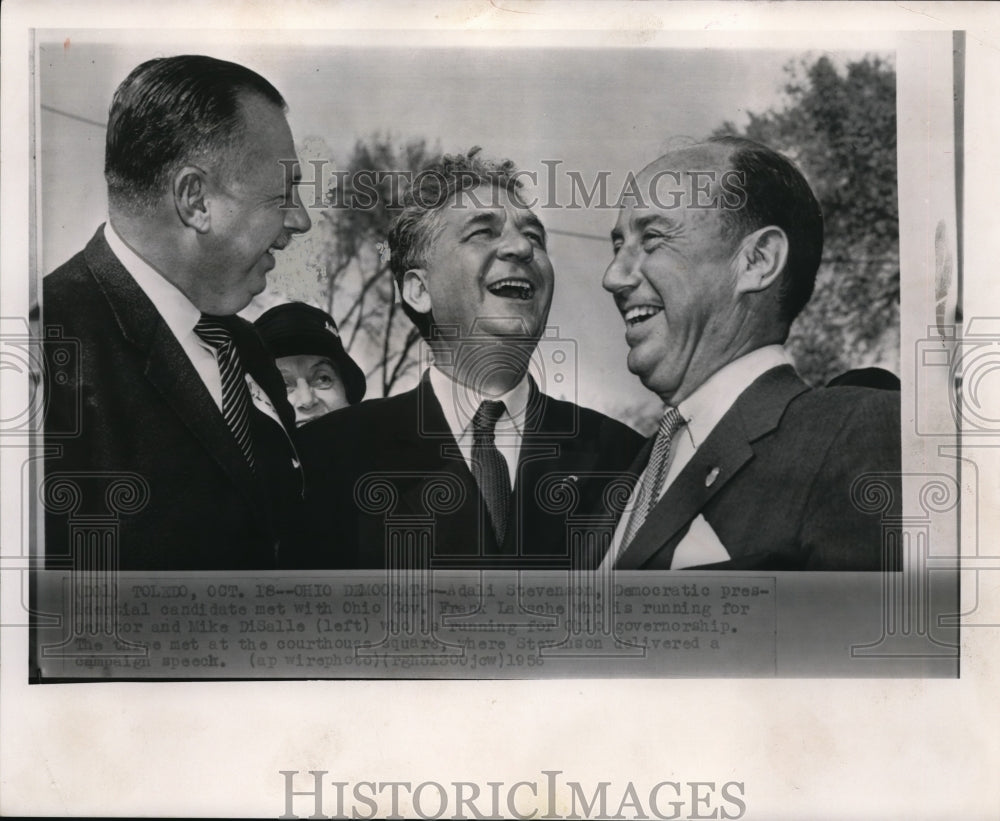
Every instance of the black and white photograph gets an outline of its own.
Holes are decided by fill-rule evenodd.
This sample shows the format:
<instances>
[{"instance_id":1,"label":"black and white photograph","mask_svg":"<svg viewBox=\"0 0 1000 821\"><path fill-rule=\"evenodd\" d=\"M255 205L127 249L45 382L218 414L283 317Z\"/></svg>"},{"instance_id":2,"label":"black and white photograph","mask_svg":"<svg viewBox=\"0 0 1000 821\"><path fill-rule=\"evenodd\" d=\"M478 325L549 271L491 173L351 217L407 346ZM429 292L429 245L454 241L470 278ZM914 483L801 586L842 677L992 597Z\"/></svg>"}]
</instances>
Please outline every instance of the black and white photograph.
<instances>
[{"instance_id":1,"label":"black and white photograph","mask_svg":"<svg viewBox=\"0 0 1000 821\"><path fill-rule=\"evenodd\" d=\"M991 686L997 611L992 525L996 321L982 271L990 258L988 218L989 45L973 26L932 20L915 29L882 4L803 4L831 26L764 4L470 2L364 10L356 4L310 4L280 12L250 5L171 6L163 16L121 8L113 28L48 4L4 13L4 214L3 283L3 684L9 732L0 743L0 780L14 787L4 812L355 817L806 818L839 817L991 817L986 740L971 741L984 768L944 758L951 742L997 725L981 697ZM82 727L113 751L102 765L83 752ZM915 762L926 760L965 791L927 783ZM19 758L12 745L44 737L54 748ZM626 702L643 721L617 722L606 707Z\"/></svg>"}]
</instances>

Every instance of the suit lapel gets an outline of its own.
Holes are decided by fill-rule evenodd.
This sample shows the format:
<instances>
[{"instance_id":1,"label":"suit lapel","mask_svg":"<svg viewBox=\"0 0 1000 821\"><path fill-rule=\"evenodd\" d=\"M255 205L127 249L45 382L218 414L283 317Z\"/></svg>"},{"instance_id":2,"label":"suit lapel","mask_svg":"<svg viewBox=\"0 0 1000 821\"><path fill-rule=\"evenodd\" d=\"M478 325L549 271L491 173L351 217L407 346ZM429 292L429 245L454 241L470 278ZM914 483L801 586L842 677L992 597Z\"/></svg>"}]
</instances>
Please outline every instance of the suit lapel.
<instances>
[{"instance_id":1,"label":"suit lapel","mask_svg":"<svg viewBox=\"0 0 1000 821\"><path fill-rule=\"evenodd\" d=\"M752 458L753 453L739 419L729 420L729 425L724 418L683 469L654 508L617 564L617 569L635 569L640 567L653 555L668 544L671 556L677 540L673 538L692 520L710 499L724 487L747 461ZM716 467L719 473L709 485L705 482Z\"/></svg>"},{"instance_id":2,"label":"suit lapel","mask_svg":"<svg viewBox=\"0 0 1000 821\"><path fill-rule=\"evenodd\" d=\"M228 319L238 349L243 368L263 390L279 418L281 425L290 439L295 429L294 411L287 399L287 392L278 370L271 355L264 347L262 341L251 324L235 316Z\"/></svg>"},{"instance_id":3,"label":"suit lapel","mask_svg":"<svg viewBox=\"0 0 1000 821\"><path fill-rule=\"evenodd\" d=\"M662 550L668 551L658 563L667 568L682 532L714 497L727 487L741 469L754 456L753 443L776 428L785 409L794 397L809 389L790 366L782 366L766 372L747 388L708 436L650 513L642 527L616 564L617 569L637 569ZM643 451L648 462L648 446Z\"/></svg>"},{"instance_id":4,"label":"suit lapel","mask_svg":"<svg viewBox=\"0 0 1000 821\"><path fill-rule=\"evenodd\" d=\"M609 527L612 531L619 512L610 507L614 500L606 497L604 491L612 479L618 481L627 477L619 471L597 472L604 457L597 442L579 435L581 410L578 405L554 401L540 392L532 380L529 406L514 490L515 501L508 527L508 543L512 537L520 540L504 548L513 555L551 556L568 562L568 530L575 524L581 527Z\"/></svg>"},{"instance_id":5,"label":"suit lapel","mask_svg":"<svg viewBox=\"0 0 1000 821\"><path fill-rule=\"evenodd\" d=\"M629 492L633 491L649 460L655 439L655 435L647 439L645 443L623 476L630 483ZM620 499L624 493L618 496L616 500L607 501L621 501L621 506L612 509L608 504L602 504L601 510L602 514L612 515L617 519L622 516L628 503L628 498Z\"/></svg>"},{"instance_id":6,"label":"suit lapel","mask_svg":"<svg viewBox=\"0 0 1000 821\"><path fill-rule=\"evenodd\" d=\"M105 297L123 335L144 357L144 376L161 395L166 403L240 489L253 501L255 488L253 475L237 443L215 403L187 355L149 299L111 251L103 237L103 225L87 247L86 256L92 274ZM155 437L156 430L149 433Z\"/></svg>"},{"instance_id":7,"label":"suit lapel","mask_svg":"<svg viewBox=\"0 0 1000 821\"><path fill-rule=\"evenodd\" d=\"M536 517L531 515L537 511L531 495L541 475L553 469L553 463L560 451L560 446L544 436L545 431L553 429L552 420L548 418L548 404L529 375L529 395L525 410L520 449L506 525L504 543L500 551L505 555L516 556L524 553L526 542L534 536L538 536Z\"/></svg>"},{"instance_id":8,"label":"suit lapel","mask_svg":"<svg viewBox=\"0 0 1000 821\"><path fill-rule=\"evenodd\" d=\"M497 552L495 539L483 516L483 503L475 478L469 469L449 428L442 409L425 374L403 407L401 416L406 419L395 435L397 463L403 471L412 471L415 475L402 481L399 512L420 516L432 515L435 523L434 555L477 555ZM439 497L433 490L434 479L446 476L461 486L463 499L455 511L440 513L434 510L434 500Z\"/></svg>"}]
</instances>

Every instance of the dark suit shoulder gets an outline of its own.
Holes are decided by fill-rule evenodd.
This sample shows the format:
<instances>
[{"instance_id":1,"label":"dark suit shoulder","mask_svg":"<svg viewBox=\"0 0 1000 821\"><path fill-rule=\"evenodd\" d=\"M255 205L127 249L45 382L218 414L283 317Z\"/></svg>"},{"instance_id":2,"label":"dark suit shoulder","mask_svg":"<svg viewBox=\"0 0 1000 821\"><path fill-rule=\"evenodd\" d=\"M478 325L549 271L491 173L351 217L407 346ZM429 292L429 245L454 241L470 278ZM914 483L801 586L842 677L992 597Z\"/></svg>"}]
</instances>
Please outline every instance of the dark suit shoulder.
<instances>
[{"instance_id":1,"label":"dark suit shoulder","mask_svg":"<svg viewBox=\"0 0 1000 821\"><path fill-rule=\"evenodd\" d=\"M811 389L794 398L789 405L787 415L792 418L801 420L817 431L825 431L829 436L847 426L870 425L880 427L886 426L899 428L900 408L900 394L896 391L862 387L840 387Z\"/></svg>"},{"instance_id":2,"label":"dark suit shoulder","mask_svg":"<svg viewBox=\"0 0 1000 821\"><path fill-rule=\"evenodd\" d=\"M46 328L83 343L80 355L88 360L117 346L119 336L108 332L119 327L118 320L82 251L42 279L41 318Z\"/></svg>"},{"instance_id":3,"label":"dark suit shoulder","mask_svg":"<svg viewBox=\"0 0 1000 821\"><path fill-rule=\"evenodd\" d=\"M619 440L625 442L633 442L638 446L644 441L644 437L628 425L592 409L581 407L581 428L585 430L592 429L598 431L602 437L612 440Z\"/></svg>"},{"instance_id":4,"label":"dark suit shoulder","mask_svg":"<svg viewBox=\"0 0 1000 821\"><path fill-rule=\"evenodd\" d=\"M627 425L593 409L565 400L557 399L542 393L547 406L546 413L561 419L569 419L575 416L579 421L580 431L593 433L598 430L606 430L621 436L633 435L642 439L641 435Z\"/></svg>"},{"instance_id":5,"label":"dark suit shoulder","mask_svg":"<svg viewBox=\"0 0 1000 821\"><path fill-rule=\"evenodd\" d=\"M94 282L84 251L80 251L67 261L43 278L42 285L44 302L43 309L47 313L54 309L65 308L75 304L78 300L91 301L95 295Z\"/></svg>"},{"instance_id":6,"label":"dark suit shoulder","mask_svg":"<svg viewBox=\"0 0 1000 821\"><path fill-rule=\"evenodd\" d=\"M799 534L806 569L851 570L899 569L895 557L884 553L884 526L901 515L901 443L900 394L895 391L858 387L834 387L813 390L798 403L803 425L810 424L808 441L801 434L797 439L806 445L799 450L813 455L805 460L813 463L811 478L802 485L806 490ZM864 481L875 482L881 487L888 485L891 508L884 517L859 507L855 500Z\"/></svg>"},{"instance_id":7,"label":"dark suit shoulder","mask_svg":"<svg viewBox=\"0 0 1000 821\"><path fill-rule=\"evenodd\" d=\"M43 278L43 284L49 287L65 287L82 278L88 267L83 249Z\"/></svg>"},{"instance_id":8,"label":"dark suit shoulder","mask_svg":"<svg viewBox=\"0 0 1000 821\"><path fill-rule=\"evenodd\" d=\"M104 237L104 224L102 223L88 242L86 246L43 278L43 287L59 289L72 286L74 282L84 282L92 285L92 278L90 272L94 266L106 265L117 260Z\"/></svg>"},{"instance_id":9,"label":"dark suit shoulder","mask_svg":"<svg viewBox=\"0 0 1000 821\"><path fill-rule=\"evenodd\" d=\"M104 237L104 227L102 223L86 247L42 279L42 316L46 326L58 325L73 333L86 335L97 334L101 340L109 328L118 326L126 338L134 341L137 337L125 328L130 324L147 331L151 318L158 318L154 307L113 253Z\"/></svg>"},{"instance_id":10,"label":"dark suit shoulder","mask_svg":"<svg viewBox=\"0 0 1000 821\"><path fill-rule=\"evenodd\" d=\"M564 400L554 399L543 394L546 405L542 435L548 430L569 434L566 438L576 443L578 448L594 449L602 454L602 463L617 468L629 465L646 440L643 436L627 425L595 410Z\"/></svg>"},{"instance_id":11,"label":"dark suit shoulder","mask_svg":"<svg viewBox=\"0 0 1000 821\"><path fill-rule=\"evenodd\" d=\"M341 438L349 432L378 438L384 436L390 429L383 425L396 425L401 418L414 418L416 413L416 389L396 396L369 400L334 411L304 425L300 430L300 435L303 441L324 441L331 437Z\"/></svg>"}]
</instances>

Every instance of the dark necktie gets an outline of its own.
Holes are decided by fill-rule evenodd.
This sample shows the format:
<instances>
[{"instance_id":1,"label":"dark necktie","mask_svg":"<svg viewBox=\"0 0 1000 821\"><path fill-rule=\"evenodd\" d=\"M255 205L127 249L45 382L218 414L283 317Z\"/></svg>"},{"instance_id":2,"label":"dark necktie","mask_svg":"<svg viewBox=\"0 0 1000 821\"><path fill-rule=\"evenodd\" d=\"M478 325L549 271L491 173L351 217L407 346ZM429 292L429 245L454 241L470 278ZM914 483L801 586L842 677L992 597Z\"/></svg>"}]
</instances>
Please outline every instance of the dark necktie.
<instances>
[{"instance_id":1,"label":"dark necktie","mask_svg":"<svg viewBox=\"0 0 1000 821\"><path fill-rule=\"evenodd\" d=\"M495 425L506 409L503 402L487 400L481 403L472 420L473 430L472 466L474 475L486 504L498 545L502 546L504 541L511 493L510 477L507 463L495 445Z\"/></svg>"},{"instance_id":2,"label":"dark necktie","mask_svg":"<svg viewBox=\"0 0 1000 821\"><path fill-rule=\"evenodd\" d=\"M686 422L676 408L668 407L662 417L647 466L620 545L617 557L621 556L632 541L653 508L658 503L670 460L671 445L674 434Z\"/></svg>"},{"instance_id":3,"label":"dark necktie","mask_svg":"<svg viewBox=\"0 0 1000 821\"><path fill-rule=\"evenodd\" d=\"M252 470L255 466L249 419L249 392L246 386L244 372L232 334L220 318L203 314L194 328L196 334L208 345L214 349L220 373L222 389L222 410L224 418Z\"/></svg>"}]
</instances>

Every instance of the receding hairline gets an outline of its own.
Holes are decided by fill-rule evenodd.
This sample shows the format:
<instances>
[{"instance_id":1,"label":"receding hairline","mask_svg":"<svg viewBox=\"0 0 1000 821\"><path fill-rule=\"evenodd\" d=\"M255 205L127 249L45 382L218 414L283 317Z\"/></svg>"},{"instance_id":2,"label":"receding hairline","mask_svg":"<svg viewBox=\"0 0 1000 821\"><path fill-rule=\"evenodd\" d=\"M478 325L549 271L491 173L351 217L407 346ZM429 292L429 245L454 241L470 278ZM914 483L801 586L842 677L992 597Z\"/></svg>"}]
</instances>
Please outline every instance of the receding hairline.
<instances>
[{"instance_id":1,"label":"receding hairline","mask_svg":"<svg viewBox=\"0 0 1000 821\"><path fill-rule=\"evenodd\" d=\"M711 194L717 194L721 187L721 177L734 169L733 159L736 151L735 147L711 142L704 142L671 150L646 165L635 178L645 205L652 206L659 211L646 186L659 174L677 173L681 178L691 178L692 172L708 172L713 174L709 188ZM736 236L728 219L719 209L705 209L693 207L689 201L676 205L699 215L714 214L719 235L732 243L733 250L743 234ZM631 198L624 198L619 209L619 220L629 210L626 206ZM612 240L620 234L617 221L611 232ZM670 219L669 211L661 217L651 216L647 219ZM690 188L685 187L684 192L690 197L694 196ZM657 181L657 189L661 183Z\"/></svg>"},{"instance_id":2,"label":"receding hairline","mask_svg":"<svg viewBox=\"0 0 1000 821\"><path fill-rule=\"evenodd\" d=\"M530 222L539 227L547 237L547 231L539 216L529 207L521 196L519 190L503 180L483 179L473 186L457 189L437 207L425 210L421 219L425 233L423 255L427 253L440 237L444 227L443 215L450 210L455 210L461 197L468 197L470 193L483 188L505 192L514 206L530 215ZM466 209L472 214L487 209L491 211L505 208L502 203L491 201Z\"/></svg>"},{"instance_id":3,"label":"receding hairline","mask_svg":"<svg viewBox=\"0 0 1000 821\"><path fill-rule=\"evenodd\" d=\"M664 171L674 171L687 175L694 171L711 171L724 172L732 170L736 148L719 143L705 142L672 150L662 155L645 166L639 173L637 180L647 179L657 173Z\"/></svg>"}]
</instances>

